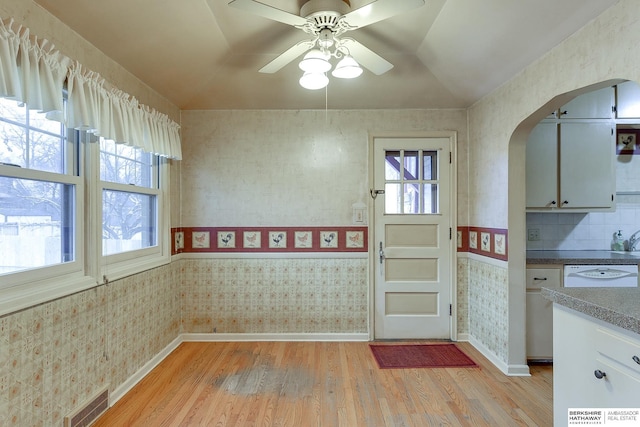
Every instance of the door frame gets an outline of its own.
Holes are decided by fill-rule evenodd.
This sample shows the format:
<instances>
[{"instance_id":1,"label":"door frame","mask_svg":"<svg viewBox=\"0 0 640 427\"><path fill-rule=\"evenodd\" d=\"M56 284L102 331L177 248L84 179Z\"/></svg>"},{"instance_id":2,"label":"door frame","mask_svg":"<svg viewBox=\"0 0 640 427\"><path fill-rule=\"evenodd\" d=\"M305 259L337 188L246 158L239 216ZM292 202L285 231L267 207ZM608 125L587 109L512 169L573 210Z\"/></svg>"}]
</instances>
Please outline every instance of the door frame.
<instances>
[{"instance_id":1,"label":"door frame","mask_svg":"<svg viewBox=\"0 0 640 427\"><path fill-rule=\"evenodd\" d=\"M450 318L450 339L456 342L458 337L457 328L457 239L458 234L457 225L457 131L401 131L397 132L383 131L370 131L368 138L369 163L368 168L368 191L374 188L374 168L375 164L374 139L379 138L449 138L449 147L451 155L451 165L449 169L451 194L450 201L452 240L450 247L450 275L452 282L450 288L450 298L452 310ZM368 196L368 216L370 220L368 226L369 290L369 324L368 329L369 341L375 340L375 290L376 258L377 254L375 246L375 202L369 193Z\"/></svg>"}]
</instances>

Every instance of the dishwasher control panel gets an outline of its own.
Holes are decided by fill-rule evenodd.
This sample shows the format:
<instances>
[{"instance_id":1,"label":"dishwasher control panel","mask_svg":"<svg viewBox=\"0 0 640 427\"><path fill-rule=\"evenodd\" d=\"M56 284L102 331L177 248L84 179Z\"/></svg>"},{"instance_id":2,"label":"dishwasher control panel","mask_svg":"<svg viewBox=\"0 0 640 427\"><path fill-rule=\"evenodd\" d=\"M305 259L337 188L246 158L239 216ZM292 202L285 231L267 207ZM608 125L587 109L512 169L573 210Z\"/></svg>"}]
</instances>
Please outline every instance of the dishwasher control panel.
<instances>
[{"instance_id":1,"label":"dishwasher control panel","mask_svg":"<svg viewBox=\"0 0 640 427\"><path fill-rule=\"evenodd\" d=\"M564 287L638 287L638 265L564 265Z\"/></svg>"}]
</instances>

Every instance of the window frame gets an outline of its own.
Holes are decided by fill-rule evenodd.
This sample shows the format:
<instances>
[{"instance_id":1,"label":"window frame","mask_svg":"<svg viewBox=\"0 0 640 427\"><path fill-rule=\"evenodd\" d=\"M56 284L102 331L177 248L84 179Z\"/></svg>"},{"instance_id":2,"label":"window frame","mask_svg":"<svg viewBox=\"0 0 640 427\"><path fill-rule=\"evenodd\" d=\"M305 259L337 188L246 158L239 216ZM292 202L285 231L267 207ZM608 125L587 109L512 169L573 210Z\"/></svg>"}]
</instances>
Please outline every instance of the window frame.
<instances>
[{"instance_id":1,"label":"window frame","mask_svg":"<svg viewBox=\"0 0 640 427\"><path fill-rule=\"evenodd\" d=\"M169 245L170 233L168 193L169 173L168 160L154 154L152 170L155 182L152 188L104 181L100 180L100 143L90 144L95 147L97 167L93 169L97 172L97 195L99 200L98 204L100 209L99 234L97 244L101 262L99 270L103 280L113 280L148 269L160 266L170 262L170 249ZM156 245L149 247L107 255L103 255L102 242L102 195L105 190L129 192L134 194L151 195L156 196Z\"/></svg>"},{"instance_id":2,"label":"window frame","mask_svg":"<svg viewBox=\"0 0 640 427\"><path fill-rule=\"evenodd\" d=\"M135 192L153 192L157 198L156 211L156 246L106 256L102 256L102 183L100 179L100 145L92 142L93 135L72 129L66 129L66 153L67 171L61 174L0 164L0 176L21 179L45 181L74 186L74 198L73 219L74 261L17 271L0 275L0 316L14 312L78 292L105 284L111 281L170 263L171 258L170 244L169 161L163 157L155 155L155 165L158 184L156 190L137 186ZM118 188L131 192L131 186L116 184Z\"/></svg>"}]
</instances>

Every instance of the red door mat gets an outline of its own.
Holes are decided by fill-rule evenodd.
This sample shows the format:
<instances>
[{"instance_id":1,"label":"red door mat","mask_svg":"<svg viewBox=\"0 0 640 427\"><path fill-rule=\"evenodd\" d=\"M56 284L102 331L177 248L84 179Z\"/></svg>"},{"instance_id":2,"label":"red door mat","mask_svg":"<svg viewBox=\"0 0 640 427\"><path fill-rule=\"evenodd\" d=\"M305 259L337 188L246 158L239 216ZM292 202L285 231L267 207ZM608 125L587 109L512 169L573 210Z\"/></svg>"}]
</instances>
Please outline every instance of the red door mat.
<instances>
[{"instance_id":1,"label":"red door mat","mask_svg":"<svg viewBox=\"0 0 640 427\"><path fill-rule=\"evenodd\" d=\"M383 369L416 368L439 368L462 367L479 367L476 363L458 348L455 344L446 343L444 344L420 344L382 345L370 344L370 348L378 364L379 368Z\"/></svg>"}]
</instances>

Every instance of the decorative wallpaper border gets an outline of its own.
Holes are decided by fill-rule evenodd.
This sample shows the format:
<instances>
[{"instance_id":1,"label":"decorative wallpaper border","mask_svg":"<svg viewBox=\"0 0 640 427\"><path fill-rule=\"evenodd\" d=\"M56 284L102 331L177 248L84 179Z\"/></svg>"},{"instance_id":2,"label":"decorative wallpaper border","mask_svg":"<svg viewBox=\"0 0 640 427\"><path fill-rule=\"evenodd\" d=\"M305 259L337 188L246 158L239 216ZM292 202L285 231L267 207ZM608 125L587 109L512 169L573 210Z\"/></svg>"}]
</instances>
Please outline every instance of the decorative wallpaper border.
<instances>
[{"instance_id":1,"label":"decorative wallpaper border","mask_svg":"<svg viewBox=\"0 0 640 427\"><path fill-rule=\"evenodd\" d=\"M469 252L505 261L508 261L508 229L503 229L469 226L460 226L457 230L457 252Z\"/></svg>"},{"instance_id":2,"label":"decorative wallpaper border","mask_svg":"<svg viewBox=\"0 0 640 427\"><path fill-rule=\"evenodd\" d=\"M187 253L248 253L263 252L270 253L293 252L368 252L368 228L355 226L341 227L330 226L320 227L187 227L175 228L171 229L172 241L172 254Z\"/></svg>"}]
</instances>

